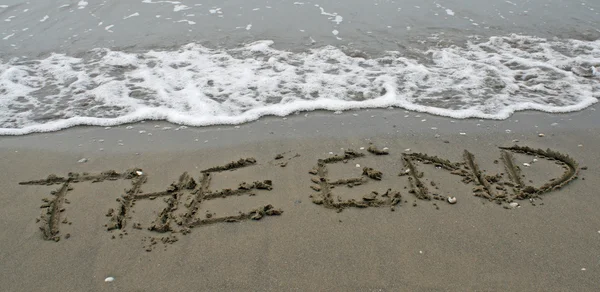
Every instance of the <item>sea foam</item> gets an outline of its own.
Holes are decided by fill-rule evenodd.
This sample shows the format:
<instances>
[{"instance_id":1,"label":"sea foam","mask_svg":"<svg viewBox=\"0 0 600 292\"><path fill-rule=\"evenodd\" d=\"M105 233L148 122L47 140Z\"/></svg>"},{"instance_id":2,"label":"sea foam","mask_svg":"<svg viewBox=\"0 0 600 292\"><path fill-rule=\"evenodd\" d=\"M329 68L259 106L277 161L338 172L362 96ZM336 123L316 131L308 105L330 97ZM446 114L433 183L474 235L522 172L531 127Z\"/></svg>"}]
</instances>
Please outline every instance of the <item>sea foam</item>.
<instances>
[{"instance_id":1,"label":"sea foam","mask_svg":"<svg viewBox=\"0 0 600 292\"><path fill-rule=\"evenodd\" d=\"M535 110L550 112L565 112L581 110L595 103L600 96L600 79L584 78L571 73L573 66L589 67L600 64L600 41L552 40L520 35L492 37L485 42L470 42L462 46L436 47L425 51L389 52L375 58L368 58L365 54L328 46L300 53L274 49L271 41L259 41L234 49L210 49L197 44L189 44L175 50L129 52L98 49L79 57L56 54L37 60L22 58L0 61L0 135L17 135L58 130L78 125L110 126L142 120L164 120L190 126L245 123L269 115L284 116L298 111L327 110L335 111L365 108L395 107L456 118L507 119L514 111Z\"/></svg>"}]
</instances>

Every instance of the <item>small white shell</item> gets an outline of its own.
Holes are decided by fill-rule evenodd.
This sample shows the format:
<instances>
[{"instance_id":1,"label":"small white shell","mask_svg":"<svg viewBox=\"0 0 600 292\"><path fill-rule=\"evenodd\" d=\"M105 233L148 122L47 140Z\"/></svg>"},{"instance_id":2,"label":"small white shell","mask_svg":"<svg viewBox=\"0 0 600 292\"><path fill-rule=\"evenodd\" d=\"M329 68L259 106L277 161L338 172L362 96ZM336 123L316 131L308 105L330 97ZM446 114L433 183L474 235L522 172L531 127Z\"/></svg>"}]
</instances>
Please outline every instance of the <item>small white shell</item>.
<instances>
[{"instance_id":1,"label":"small white shell","mask_svg":"<svg viewBox=\"0 0 600 292\"><path fill-rule=\"evenodd\" d=\"M108 277L103 281L108 282L113 282L115 280L114 277Z\"/></svg>"},{"instance_id":2,"label":"small white shell","mask_svg":"<svg viewBox=\"0 0 600 292\"><path fill-rule=\"evenodd\" d=\"M356 167L359 168L360 168L360 164L356 164Z\"/></svg>"},{"instance_id":3,"label":"small white shell","mask_svg":"<svg viewBox=\"0 0 600 292\"><path fill-rule=\"evenodd\" d=\"M87 158L83 158L79 160L78 159L78 163L84 163L88 161L88 159Z\"/></svg>"},{"instance_id":4,"label":"small white shell","mask_svg":"<svg viewBox=\"0 0 600 292\"><path fill-rule=\"evenodd\" d=\"M450 204L455 204L457 201L456 197L448 197L447 200Z\"/></svg>"},{"instance_id":5,"label":"small white shell","mask_svg":"<svg viewBox=\"0 0 600 292\"><path fill-rule=\"evenodd\" d=\"M538 136L541 137L545 137L545 134L541 133L539 133Z\"/></svg>"},{"instance_id":6,"label":"small white shell","mask_svg":"<svg viewBox=\"0 0 600 292\"><path fill-rule=\"evenodd\" d=\"M519 204L515 202L512 202L508 205L512 208L516 208L520 206Z\"/></svg>"},{"instance_id":7,"label":"small white shell","mask_svg":"<svg viewBox=\"0 0 600 292\"><path fill-rule=\"evenodd\" d=\"M140 176L144 173L142 171L138 170L137 169L136 173L139 177Z\"/></svg>"},{"instance_id":8,"label":"small white shell","mask_svg":"<svg viewBox=\"0 0 600 292\"><path fill-rule=\"evenodd\" d=\"M527 167L532 166L528 163L523 163L523 165Z\"/></svg>"}]
</instances>

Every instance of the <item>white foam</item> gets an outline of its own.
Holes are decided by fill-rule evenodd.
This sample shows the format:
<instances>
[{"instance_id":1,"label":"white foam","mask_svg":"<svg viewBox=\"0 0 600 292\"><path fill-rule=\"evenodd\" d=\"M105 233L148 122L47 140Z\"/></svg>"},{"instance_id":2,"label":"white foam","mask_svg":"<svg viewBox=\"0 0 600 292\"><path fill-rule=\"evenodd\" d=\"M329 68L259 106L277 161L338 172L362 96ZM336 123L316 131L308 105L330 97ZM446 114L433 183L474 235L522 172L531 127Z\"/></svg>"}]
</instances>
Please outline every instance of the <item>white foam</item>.
<instances>
[{"instance_id":1,"label":"white foam","mask_svg":"<svg viewBox=\"0 0 600 292\"><path fill-rule=\"evenodd\" d=\"M598 79L580 77L570 72L570 66L588 67L597 64L600 53L600 41L549 40L519 35L503 37L492 37L488 41L444 48L433 48L413 58L404 57L401 52L389 52L380 58L368 59L349 56L339 49L329 46L302 53L296 53L273 49L271 41L260 41L232 50L209 49L197 44L190 44L173 51L154 51L135 53L98 49L80 59L58 53L39 60L15 59L0 62L0 135L17 135L58 130L78 125L112 126L142 120L164 120L190 126L245 123L267 115L285 116L298 111L326 110L341 111L352 109L396 107L456 118L506 119L517 110L536 110L550 112L566 112L580 110L596 102L600 95Z\"/></svg>"},{"instance_id":2,"label":"white foam","mask_svg":"<svg viewBox=\"0 0 600 292\"><path fill-rule=\"evenodd\" d=\"M175 12L191 9L192 8L185 5L181 4L177 5L175 5L173 9L174 13Z\"/></svg>"},{"instance_id":3,"label":"white foam","mask_svg":"<svg viewBox=\"0 0 600 292\"><path fill-rule=\"evenodd\" d=\"M338 25L343 21L343 17L338 15L336 15L333 20L333 22L334 22Z\"/></svg>"},{"instance_id":4,"label":"white foam","mask_svg":"<svg viewBox=\"0 0 600 292\"><path fill-rule=\"evenodd\" d=\"M195 22L190 20L185 19L177 21L177 23L185 22L186 23L190 25L193 25L197 23Z\"/></svg>"},{"instance_id":5,"label":"white foam","mask_svg":"<svg viewBox=\"0 0 600 292\"><path fill-rule=\"evenodd\" d=\"M84 9L89 3L86 1L82 0L78 2L78 9Z\"/></svg>"},{"instance_id":6,"label":"white foam","mask_svg":"<svg viewBox=\"0 0 600 292\"><path fill-rule=\"evenodd\" d=\"M321 10L321 15L331 16L327 19L329 19L337 25L338 25L343 21L343 17L334 12L335 13L329 13L325 11L323 7L322 7L317 4L315 4L315 7L317 7Z\"/></svg>"},{"instance_id":7,"label":"white foam","mask_svg":"<svg viewBox=\"0 0 600 292\"><path fill-rule=\"evenodd\" d=\"M13 34L10 34L4 37L3 40L7 40L14 36L15 34L16 33L11 33Z\"/></svg>"},{"instance_id":8,"label":"white foam","mask_svg":"<svg viewBox=\"0 0 600 292\"><path fill-rule=\"evenodd\" d=\"M448 15L453 16L456 14L450 9L447 9L445 10Z\"/></svg>"},{"instance_id":9,"label":"white foam","mask_svg":"<svg viewBox=\"0 0 600 292\"><path fill-rule=\"evenodd\" d=\"M140 15L137 11L136 13L134 13L123 18L124 20L132 17L136 17Z\"/></svg>"},{"instance_id":10,"label":"white foam","mask_svg":"<svg viewBox=\"0 0 600 292\"><path fill-rule=\"evenodd\" d=\"M174 1L159 1L147 0L143 0L142 3L155 4L165 3L172 4L176 5L181 3L182 2Z\"/></svg>"},{"instance_id":11,"label":"white foam","mask_svg":"<svg viewBox=\"0 0 600 292\"><path fill-rule=\"evenodd\" d=\"M173 5L173 11L176 12L187 10L192 8L188 6L179 1L165 1L147 0L143 0L142 3L149 4L169 4ZM194 4L194 6L200 6L203 4Z\"/></svg>"}]
</instances>

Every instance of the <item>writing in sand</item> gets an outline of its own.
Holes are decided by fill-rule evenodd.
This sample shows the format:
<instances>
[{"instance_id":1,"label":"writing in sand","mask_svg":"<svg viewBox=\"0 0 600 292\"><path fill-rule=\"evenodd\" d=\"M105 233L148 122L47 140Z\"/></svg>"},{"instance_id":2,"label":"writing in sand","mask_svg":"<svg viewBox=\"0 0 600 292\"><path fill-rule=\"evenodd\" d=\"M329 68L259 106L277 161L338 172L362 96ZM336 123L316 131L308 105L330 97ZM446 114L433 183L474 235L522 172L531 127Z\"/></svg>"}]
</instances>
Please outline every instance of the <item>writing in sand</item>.
<instances>
[{"instance_id":1,"label":"writing in sand","mask_svg":"<svg viewBox=\"0 0 600 292\"><path fill-rule=\"evenodd\" d=\"M372 144L364 151L346 150L340 154L317 160L316 165L308 171L307 186L313 193L308 196L315 205L340 212L347 208L386 207L393 211L405 204L416 206L416 202L430 201L438 209L438 204L454 204L458 201L452 196L442 196L440 186L429 170L427 177L422 169L429 167L445 175L454 176L463 183L472 185L472 194L482 200L494 202L508 210L518 206L517 200L534 200L546 193L559 189L577 178L580 169L578 163L569 156L550 149L544 150L521 146L499 147L500 160L493 160L503 172L491 174L481 169L474 154L464 149L463 161L455 162L436 156L414 152L391 155L387 148L380 149ZM177 242L176 234L187 235L192 229L211 224L259 220L266 217L282 215L283 210L268 204L232 215L220 216L210 212L199 212L202 204L215 199L242 196L253 196L271 192L276 184L268 179L251 182L236 182L237 187L211 190L211 180L220 173L256 166L258 161L254 158L243 158L225 165L208 168L199 172L197 177L185 172L165 189L157 192L142 192L141 188L149 178L148 174L137 167L123 172L111 170L97 174L81 173L70 173L66 176L50 175L44 179L21 182L20 185L59 185L58 189L52 190L50 198L44 198L41 217L37 219L44 239L57 242L62 238L69 238L70 234L61 234L60 224L72 224L67 219L70 192L80 183L99 183L107 181L129 180L132 185L121 194L117 194L116 204L106 211L107 220L101 224L110 232L121 232L119 236L126 234L128 228L166 234L161 238L151 238L146 249L150 251L157 240L167 243ZM554 163L563 173L551 178L535 187L528 179L515 159L515 154L531 158L531 162L542 161ZM401 167L392 176L394 181L405 181L404 188L394 183L392 187L381 188L381 184L389 183L390 179L382 181L385 174L373 164L374 159L385 155L387 160L396 159ZM153 213L153 220L144 227L136 218L136 203L153 201L161 207ZM334 179L329 174L340 167L363 171L359 176ZM343 199L342 194L374 184L379 190L368 191L355 198ZM277 155L274 160L277 167L285 167L289 160L284 162L283 155ZM353 163L359 160L373 163L371 167ZM523 163L523 167L529 167L530 163Z\"/></svg>"}]
</instances>

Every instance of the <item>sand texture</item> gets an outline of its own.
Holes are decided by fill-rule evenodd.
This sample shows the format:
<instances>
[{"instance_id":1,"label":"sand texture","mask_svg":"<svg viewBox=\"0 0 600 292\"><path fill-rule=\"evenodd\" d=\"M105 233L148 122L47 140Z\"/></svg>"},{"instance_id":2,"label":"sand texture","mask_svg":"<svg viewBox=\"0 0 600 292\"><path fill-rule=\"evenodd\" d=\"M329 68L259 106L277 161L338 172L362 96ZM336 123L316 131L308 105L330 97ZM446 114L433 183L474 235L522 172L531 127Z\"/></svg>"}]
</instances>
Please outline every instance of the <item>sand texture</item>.
<instances>
[{"instance_id":1,"label":"sand texture","mask_svg":"<svg viewBox=\"0 0 600 292\"><path fill-rule=\"evenodd\" d=\"M524 112L504 121L455 120L398 110L357 111L342 114L312 113L285 118L268 118L240 126L188 128L153 121L111 128L79 127L60 132L0 138L0 218L4 225L0 232L0 283L5 291L288 291L596 291L600 274L600 199L598 192L600 132L595 107L581 112L565 115Z\"/></svg>"}]
</instances>

